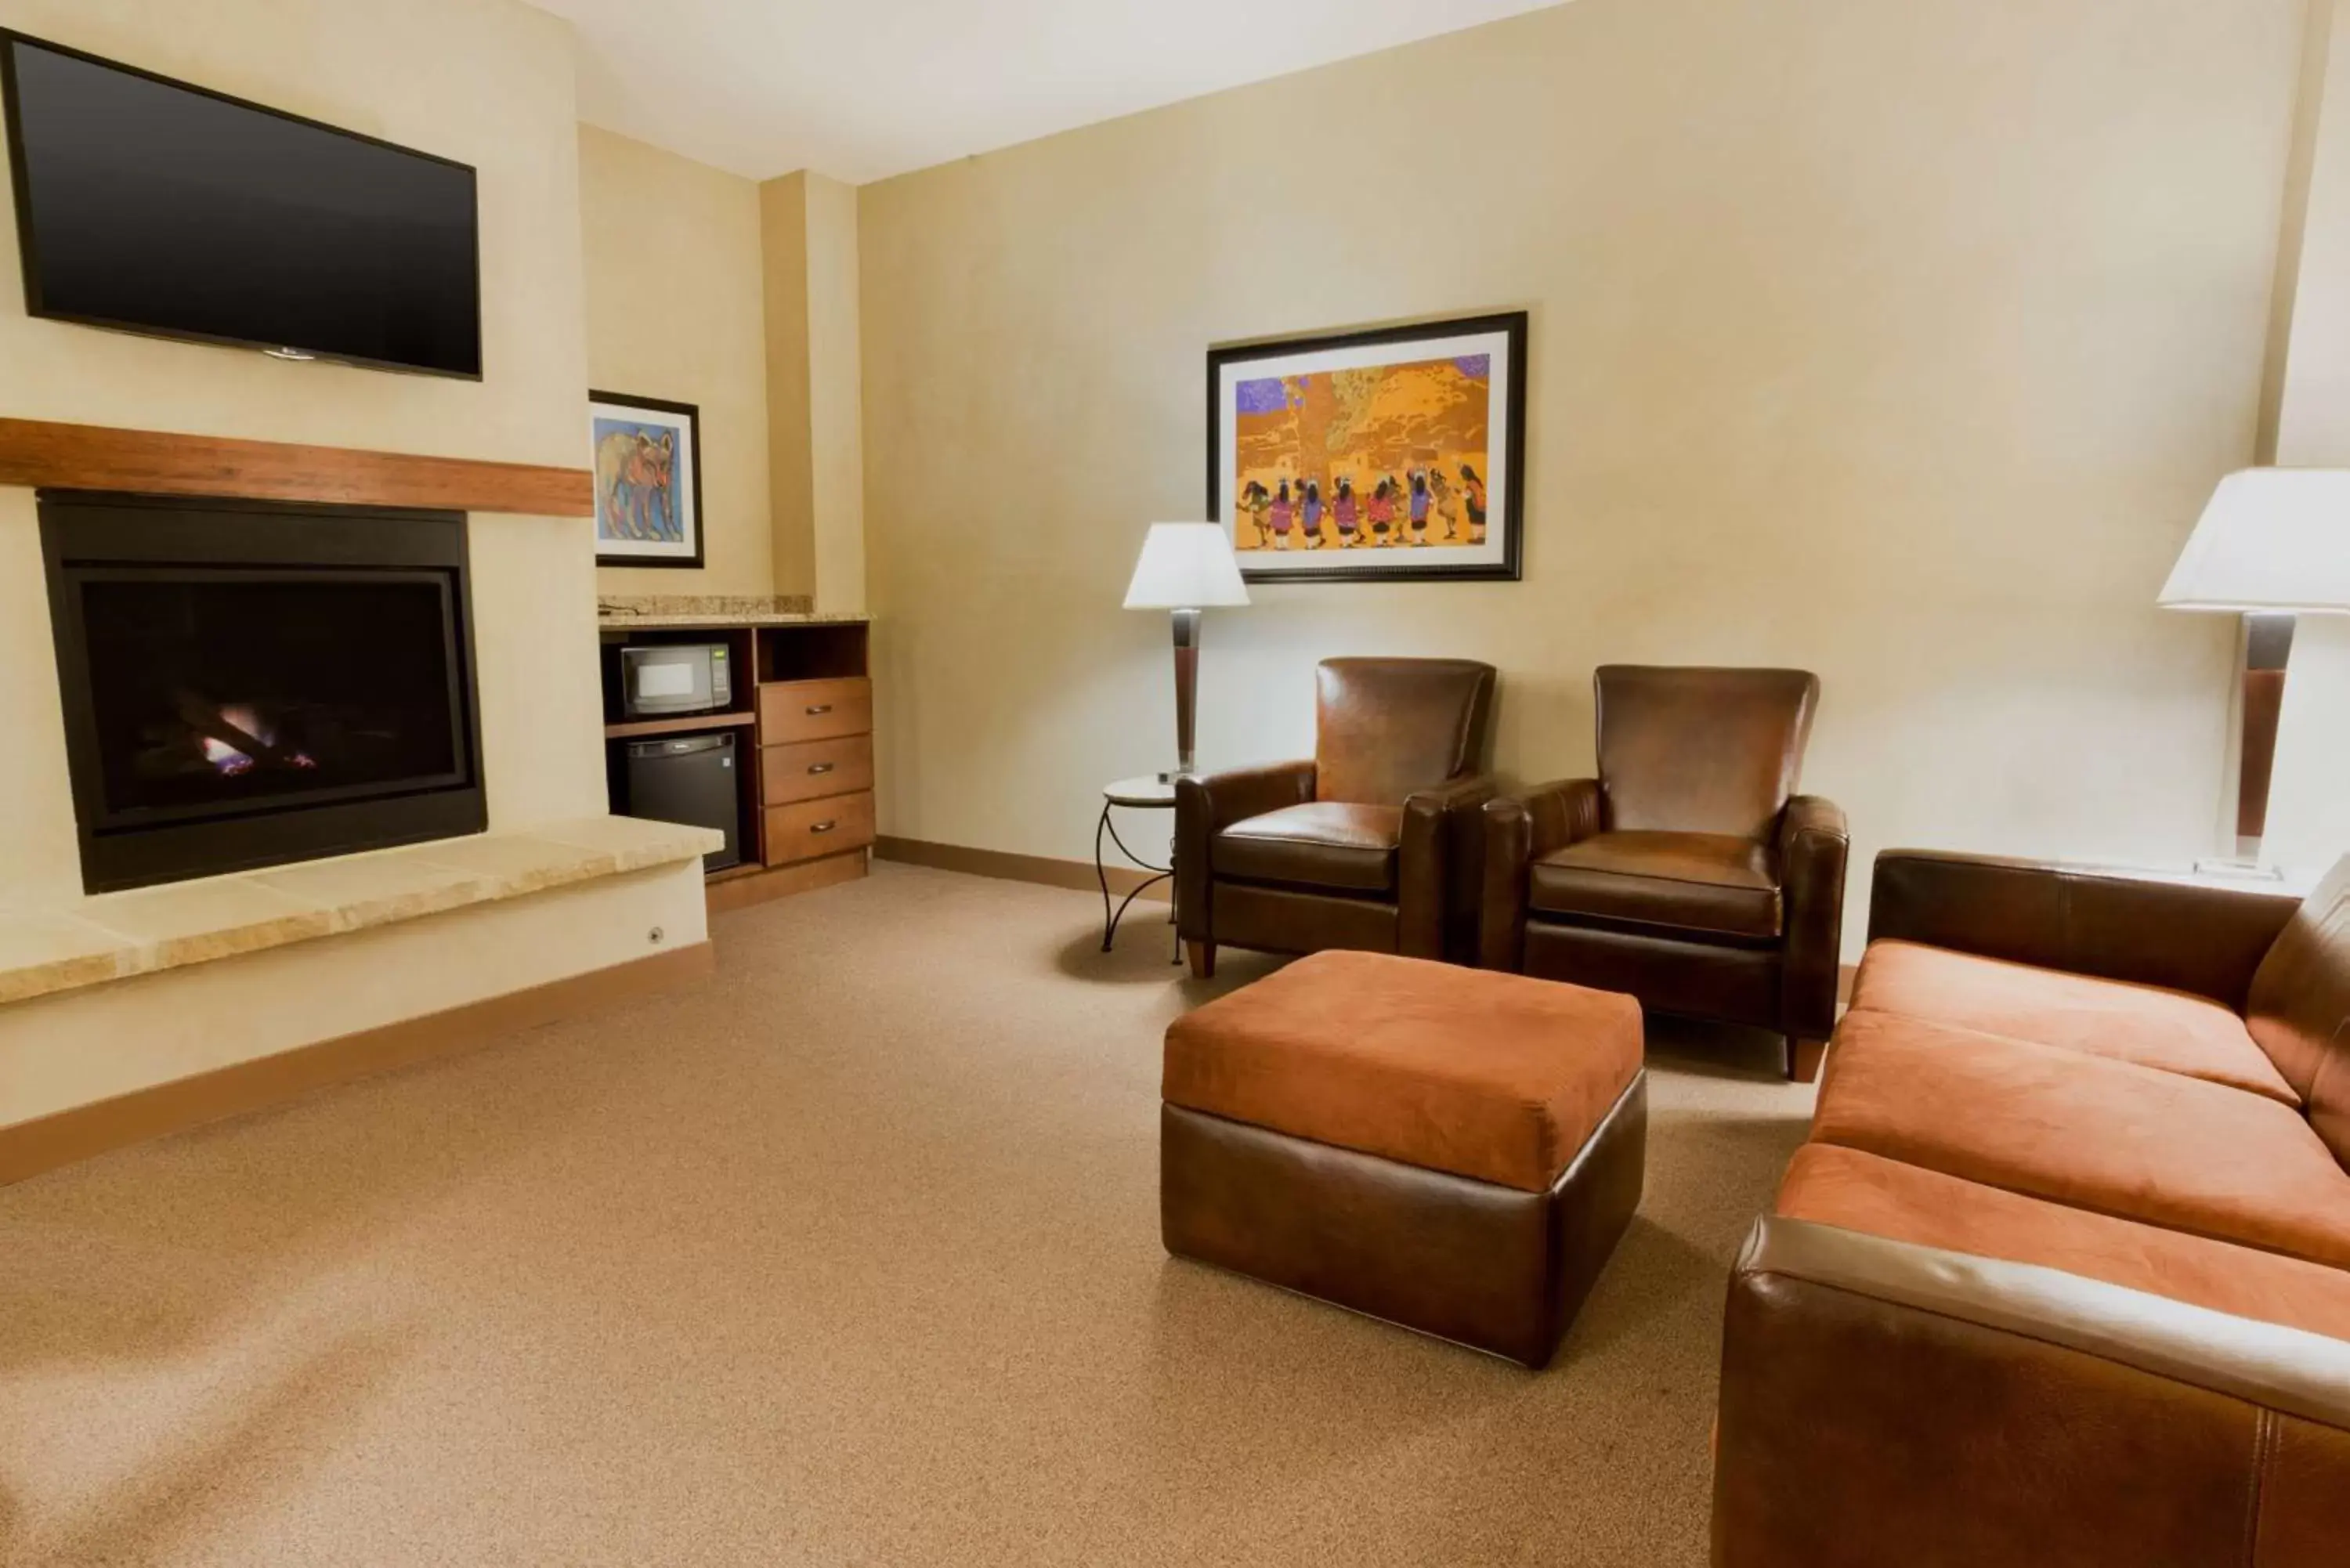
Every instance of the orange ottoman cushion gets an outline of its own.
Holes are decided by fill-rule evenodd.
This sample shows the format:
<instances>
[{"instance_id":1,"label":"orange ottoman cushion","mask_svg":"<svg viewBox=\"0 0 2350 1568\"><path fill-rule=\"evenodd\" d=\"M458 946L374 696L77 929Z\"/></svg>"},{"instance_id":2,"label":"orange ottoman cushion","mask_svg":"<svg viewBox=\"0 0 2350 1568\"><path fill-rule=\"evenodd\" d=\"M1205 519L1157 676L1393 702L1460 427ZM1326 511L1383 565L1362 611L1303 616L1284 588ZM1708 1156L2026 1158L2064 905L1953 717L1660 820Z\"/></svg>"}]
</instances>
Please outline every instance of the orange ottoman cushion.
<instances>
[{"instance_id":1,"label":"orange ottoman cushion","mask_svg":"<svg viewBox=\"0 0 2350 1568\"><path fill-rule=\"evenodd\" d=\"M1534 1193L1547 1191L1638 1075L1644 1056L1640 1007L1628 995L1384 954L1333 950L1315 954L1175 1021L1166 1037L1162 1096L1170 1105L1363 1153Z\"/></svg>"}]
</instances>

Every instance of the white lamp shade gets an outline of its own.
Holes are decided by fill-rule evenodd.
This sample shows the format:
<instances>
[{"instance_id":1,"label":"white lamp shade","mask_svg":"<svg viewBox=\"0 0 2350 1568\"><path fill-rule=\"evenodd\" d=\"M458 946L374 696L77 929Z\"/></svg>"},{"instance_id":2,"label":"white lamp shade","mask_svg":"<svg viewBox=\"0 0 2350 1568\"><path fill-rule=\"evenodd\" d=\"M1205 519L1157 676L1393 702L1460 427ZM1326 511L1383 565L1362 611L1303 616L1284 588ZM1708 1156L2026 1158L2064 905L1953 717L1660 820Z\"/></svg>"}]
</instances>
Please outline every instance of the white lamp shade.
<instances>
[{"instance_id":1,"label":"white lamp shade","mask_svg":"<svg viewBox=\"0 0 2350 1568\"><path fill-rule=\"evenodd\" d=\"M2220 481L2157 600L2163 607L2228 612L2350 613L2350 470L2265 468L2240 471Z\"/></svg>"},{"instance_id":2,"label":"white lamp shade","mask_svg":"<svg viewBox=\"0 0 2350 1568\"><path fill-rule=\"evenodd\" d=\"M1245 606L1250 600L1222 525L1211 522L1159 522L1151 524L1123 603L1128 609L1166 609Z\"/></svg>"}]
</instances>

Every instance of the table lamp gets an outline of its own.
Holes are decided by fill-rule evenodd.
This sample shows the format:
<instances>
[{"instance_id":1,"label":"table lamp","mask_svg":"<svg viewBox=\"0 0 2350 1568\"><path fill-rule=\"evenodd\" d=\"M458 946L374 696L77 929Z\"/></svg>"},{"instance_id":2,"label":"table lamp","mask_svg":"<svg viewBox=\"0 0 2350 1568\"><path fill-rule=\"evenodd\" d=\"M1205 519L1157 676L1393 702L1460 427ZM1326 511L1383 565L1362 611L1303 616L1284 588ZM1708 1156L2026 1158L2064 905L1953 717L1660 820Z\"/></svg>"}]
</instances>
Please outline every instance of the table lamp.
<instances>
[{"instance_id":1,"label":"table lamp","mask_svg":"<svg viewBox=\"0 0 2350 1568\"><path fill-rule=\"evenodd\" d=\"M2264 468L2230 473L2216 489L2158 598L2162 607L2230 613L2293 614L2297 617L2285 675L2261 858L2265 865L2285 872L2322 871L2350 846L2350 470Z\"/></svg>"},{"instance_id":2,"label":"table lamp","mask_svg":"<svg viewBox=\"0 0 2350 1568\"><path fill-rule=\"evenodd\" d=\"M1160 773L1162 783L1194 772L1194 729L1199 628L1203 608L1246 606L1250 601L1222 524L1211 522L1158 522L1150 524L1124 600L1124 608L1172 610L1179 763L1173 773Z\"/></svg>"}]
</instances>

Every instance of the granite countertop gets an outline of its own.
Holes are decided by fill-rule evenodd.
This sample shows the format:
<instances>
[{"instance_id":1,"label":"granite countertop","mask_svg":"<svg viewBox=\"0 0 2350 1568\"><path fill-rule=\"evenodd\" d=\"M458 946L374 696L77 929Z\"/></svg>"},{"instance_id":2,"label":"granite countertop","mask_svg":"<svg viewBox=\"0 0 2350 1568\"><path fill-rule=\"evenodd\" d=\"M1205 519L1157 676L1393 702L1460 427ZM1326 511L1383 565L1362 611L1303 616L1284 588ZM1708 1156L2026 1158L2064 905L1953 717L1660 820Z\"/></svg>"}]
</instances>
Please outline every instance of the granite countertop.
<instances>
[{"instance_id":1,"label":"granite countertop","mask_svg":"<svg viewBox=\"0 0 2350 1568\"><path fill-rule=\"evenodd\" d=\"M49 906L0 908L0 1004L350 931L696 858L723 845L723 836L710 828L608 815L448 839L78 898Z\"/></svg>"},{"instance_id":2,"label":"granite countertop","mask_svg":"<svg viewBox=\"0 0 2350 1568\"><path fill-rule=\"evenodd\" d=\"M827 614L771 611L733 614L658 614L616 613L598 608L598 628L670 628L867 624L871 618L862 614Z\"/></svg>"},{"instance_id":3,"label":"granite countertop","mask_svg":"<svg viewBox=\"0 0 2350 1568\"><path fill-rule=\"evenodd\" d=\"M605 627L689 627L862 624L870 618L863 614L816 613L809 595L725 595L649 594L645 595L600 595L598 605L598 623Z\"/></svg>"}]
</instances>

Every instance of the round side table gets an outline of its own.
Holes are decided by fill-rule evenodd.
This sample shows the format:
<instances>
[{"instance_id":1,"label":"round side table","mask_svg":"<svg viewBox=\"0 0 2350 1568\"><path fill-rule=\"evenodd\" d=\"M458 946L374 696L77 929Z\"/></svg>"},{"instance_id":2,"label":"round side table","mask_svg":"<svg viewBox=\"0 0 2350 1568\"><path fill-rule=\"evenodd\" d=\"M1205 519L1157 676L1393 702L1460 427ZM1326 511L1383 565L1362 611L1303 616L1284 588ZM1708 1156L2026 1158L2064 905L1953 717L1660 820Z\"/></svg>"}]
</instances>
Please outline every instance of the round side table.
<instances>
[{"instance_id":1,"label":"round side table","mask_svg":"<svg viewBox=\"0 0 2350 1568\"><path fill-rule=\"evenodd\" d=\"M1117 930L1128 907L1142 891L1172 876L1171 841L1168 865L1162 866L1140 857L1123 842L1112 815L1115 809L1172 811L1175 802L1174 784L1150 774L1118 780L1103 787L1104 803L1096 829L1095 865L1103 899L1105 927L1101 951L1112 951ZM1125 858L1137 867L1153 873L1126 894L1113 908L1102 848L1105 835ZM1180 961L1180 940L1170 961Z\"/></svg>"}]
</instances>

